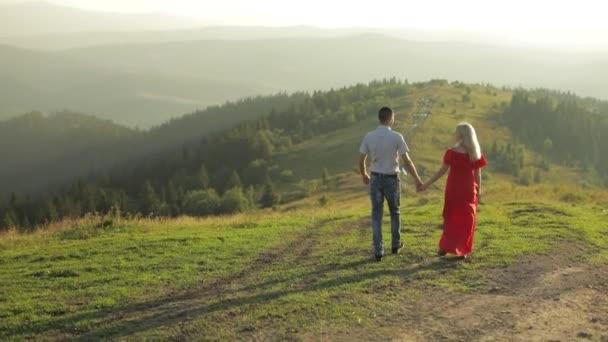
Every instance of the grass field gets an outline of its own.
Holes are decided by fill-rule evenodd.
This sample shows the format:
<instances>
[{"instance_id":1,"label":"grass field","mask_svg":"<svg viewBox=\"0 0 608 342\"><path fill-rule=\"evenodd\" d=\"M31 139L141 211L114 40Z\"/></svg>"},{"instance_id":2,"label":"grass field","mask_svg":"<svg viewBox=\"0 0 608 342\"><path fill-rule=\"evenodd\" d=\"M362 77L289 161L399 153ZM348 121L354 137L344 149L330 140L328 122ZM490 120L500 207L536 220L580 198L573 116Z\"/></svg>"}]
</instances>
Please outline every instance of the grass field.
<instances>
[{"instance_id":1,"label":"grass field","mask_svg":"<svg viewBox=\"0 0 608 342\"><path fill-rule=\"evenodd\" d=\"M374 330L396 324L406 308L430 293L471 293L488 291L491 284L486 277L487 270L506 267L522 256L544 254L567 245L581 248L571 261L602 266L608 265L608 238L604 226L607 212L591 200L577 204L539 199L537 189L520 188L520 199L508 200L492 185L480 212L474 259L466 264L435 257L440 228L441 197L439 191L417 196L407 190L405 194L403 231L407 247L401 254L387 257L382 263L372 262L367 195L355 175L335 180L344 186L342 190L326 193L331 202L324 207L317 205L315 196L295 204L302 208L286 212L278 210L224 218L198 219L184 218L172 221L128 220L96 217L58 231L23 236L7 234L0 241L2 287L0 294L0 340L40 339L44 340L141 339L211 339L258 338L265 339L318 338L334 336L373 337ZM384 226L385 238L390 237L387 218Z\"/></svg>"},{"instance_id":2,"label":"grass field","mask_svg":"<svg viewBox=\"0 0 608 342\"><path fill-rule=\"evenodd\" d=\"M95 217L59 224L26 236L10 232L0 236L0 340L235 340L539 340L608 340L608 320L604 304L608 305L608 235L605 224L608 217L607 192L579 187L576 171L554 165L542 184L526 187L515 185L509 176L490 172L484 183L473 258L468 262L437 258L436 249L441 230L442 186L415 195L410 179L403 182L402 229L406 247L399 255L390 255L378 264L372 259L368 192L353 171L362 134L376 125L372 119L294 147L293 153L282 156L276 161L299 177L318 178L324 166L333 174L329 185L298 201L235 216L198 219L184 217L172 220L127 219L114 217ZM494 102L508 101L508 93L486 94L482 88L472 91L474 107L459 100L463 90L450 86L424 88L404 99L416 103L427 96L435 98L431 116L409 141L414 161L429 174L438 164L456 123L466 118L476 125L482 142L508 141L510 132L494 126L490 118ZM390 237L387 215L384 227L385 243ZM410 121L402 120L395 129L406 130ZM527 158L534 159L534 153L527 150Z\"/></svg>"}]
</instances>

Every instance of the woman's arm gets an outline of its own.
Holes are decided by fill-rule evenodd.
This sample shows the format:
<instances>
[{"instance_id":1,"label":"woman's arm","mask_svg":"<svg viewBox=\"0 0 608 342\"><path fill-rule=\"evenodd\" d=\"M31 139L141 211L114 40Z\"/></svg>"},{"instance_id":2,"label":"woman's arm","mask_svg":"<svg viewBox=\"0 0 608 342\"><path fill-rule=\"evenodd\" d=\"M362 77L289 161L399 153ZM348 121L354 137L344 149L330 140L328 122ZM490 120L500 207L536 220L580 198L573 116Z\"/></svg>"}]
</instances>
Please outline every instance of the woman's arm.
<instances>
[{"instance_id":1,"label":"woman's arm","mask_svg":"<svg viewBox=\"0 0 608 342\"><path fill-rule=\"evenodd\" d=\"M444 175L449 169L449 165L445 164L442 164L442 165L438 171L426 182L422 185L421 191L425 190L433 184Z\"/></svg>"},{"instance_id":2,"label":"woman's arm","mask_svg":"<svg viewBox=\"0 0 608 342\"><path fill-rule=\"evenodd\" d=\"M481 169L476 169L475 172L475 179L477 186L476 191L477 193L478 203L480 198L481 182Z\"/></svg>"}]
</instances>

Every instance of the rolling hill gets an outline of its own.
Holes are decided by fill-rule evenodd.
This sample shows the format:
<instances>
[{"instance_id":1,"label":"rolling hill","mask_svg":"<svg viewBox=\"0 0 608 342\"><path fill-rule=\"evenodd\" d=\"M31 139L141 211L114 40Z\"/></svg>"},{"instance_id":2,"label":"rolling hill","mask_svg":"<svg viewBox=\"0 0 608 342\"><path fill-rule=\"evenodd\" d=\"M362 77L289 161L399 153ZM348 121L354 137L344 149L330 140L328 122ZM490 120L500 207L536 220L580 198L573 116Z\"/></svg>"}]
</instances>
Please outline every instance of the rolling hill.
<instances>
[{"instance_id":1,"label":"rolling hill","mask_svg":"<svg viewBox=\"0 0 608 342\"><path fill-rule=\"evenodd\" d=\"M179 149L185 144L197 141L210 134L227 129L241 122L256 119L273 110L285 110L287 106L299 104L304 97L303 93L290 95L280 94L268 97L256 97L212 107L177 118L145 131L135 130L93 116L69 112L60 112L48 115L37 112L26 114L0 122L0 159L5 161L0 174L0 199L13 192L30 195L44 193L79 178L87 178L92 174L105 172L113 165L119 165L127 161L140 161L165 152Z\"/></svg>"},{"instance_id":2,"label":"rolling hill","mask_svg":"<svg viewBox=\"0 0 608 342\"><path fill-rule=\"evenodd\" d=\"M163 123L174 117L236 98L251 96L270 91L257 85L208 78L204 75L168 75L152 71L141 72L108 66L94 66L76 59L51 53L20 49L7 46L0 46L0 74L2 78L0 85L0 97L4 100L0 106L0 119L35 110L47 112L70 110L93 114L103 119L109 119L121 124L146 128Z\"/></svg>"},{"instance_id":3,"label":"rolling hill","mask_svg":"<svg viewBox=\"0 0 608 342\"><path fill-rule=\"evenodd\" d=\"M2 88L6 94L17 93L17 97L1 96L9 98L0 108L3 118L32 110L51 111L66 109L89 113L130 126L151 127L174 117L208 106L243 97L277 92L337 88L350 84L394 76L405 77L412 81L434 78L457 79L469 82L485 82L501 85L556 88L586 96L607 98L608 90L601 81L602 75L608 72L605 55L586 55L559 53L528 49L500 47L466 43L408 41L374 34L326 38L291 38L256 40L212 40L110 45L49 52L27 50L6 46L0 47L0 73L3 77Z\"/></svg>"},{"instance_id":4,"label":"rolling hill","mask_svg":"<svg viewBox=\"0 0 608 342\"><path fill-rule=\"evenodd\" d=\"M597 76L608 72L606 63L608 56L561 53L523 48L512 48L469 43L447 42L425 42L409 41L378 34L360 34L344 37L322 38L294 38L228 41L212 40L148 44L130 44L73 49L65 52L66 56L98 65L143 70L160 70L168 74L206 75L207 77L261 84L280 90L326 89L386 77L405 77L413 81L435 78L516 86L556 88L573 91L584 95L607 98L608 90L604 87L589 86L581 80L596 80Z\"/></svg>"},{"instance_id":5,"label":"rolling hill","mask_svg":"<svg viewBox=\"0 0 608 342\"><path fill-rule=\"evenodd\" d=\"M305 26L283 27L230 26L204 26L206 27L177 30L133 31L123 31L119 32L113 31L61 33L22 36L0 36L0 44L10 45L27 49L34 49L56 51L78 48L97 46L124 44L158 43L206 40L251 40L304 37L329 37L346 36L368 32L366 29L324 29Z\"/></svg>"},{"instance_id":6,"label":"rolling hill","mask_svg":"<svg viewBox=\"0 0 608 342\"><path fill-rule=\"evenodd\" d=\"M605 189L581 187L581 178L592 176L552 158L539 183L522 184L519 177L496 168L502 160L493 154L492 144L523 151L523 165L516 163L521 174L540 169L541 152L532 145L517 144L514 133L499 119L513 107L513 92L486 86L434 81L414 84L380 82L317 95L310 98L319 108L342 96L342 105L310 119L288 148L275 150L270 159L281 170L293 170L293 179L278 184L285 196L294 188L304 190L298 200L291 199L268 209L250 209L243 214L198 218L182 216L175 218L129 218L113 213L54 223L35 233L8 232L0 235L0 340L111 339L146 340L154 339L369 340L383 339L418 340L551 340L604 339L608 336L604 307L608 304L608 259L605 223L608 197ZM407 133L412 157L426 176L438 167L455 125L463 119L475 124L490 165L485 171L473 258L466 262L436 257L436 245L441 233L442 185L422 194L415 194L411 182L403 177L402 228L406 244L405 250L378 263L372 261L368 194L354 170L361 136L377 125L373 109L381 102L397 108L396 130ZM306 105L279 112L288 117L275 116L229 130L209 140L234 163L241 145L226 149L250 128L258 131L285 126L306 112ZM427 119L413 130L416 114L427 114ZM185 155L196 150L196 144L183 147ZM330 173L324 183L319 177L325 167ZM530 91L531 99L542 100L540 95ZM177 165L164 158L164 167ZM349 121L347 113L355 113L355 119ZM385 240L391 235L384 225ZM200 161L192 153L189 161Z\"/></svg>"},{"instance_id":7,"label":"rolling hill","mask_svg":"<svg viewBox=\"0 0 608 342\"><path fill-rule=\"evenodd\" d=\"M99 31L151 30L182 29L202 25L201 21L193 18L174 16L158 13L136 14L130 14L92 11L58 5L42 1L28 1L24 2L0 5L0 37L24 37L36 35Z\"/></svg>"},{"instance_id":8,"label":"rolling hill","mask_svg":"<svg viewBox=\"0 0 608 342\"><path fill-rule=\"evenodd\" d=\"M67 112L56 113L47 117L38 111L0 122L0 157L4 162L0 174L0 185L3 197L12 192L27 194L40 194L81 177L87 177L91 172L104 169L127 158L128 149L123 148L136 140L139 132L89 115Z\"/></svg>"},{"instance_id":9,"label":"rolling hill","mask_svg":"<svg viewBox=\"0 0 608 342\"><path fill-rule=\"evenodd\" d=\"M532 91L523 97L520 90L514 93L489 86L473 85L439 80L413 84L391 79L324 92L266 97L243 101L184 117L115 145L100 155L113 154L113 158L88 169L94 173L47 195L26 200L11 197L5 211L5 226L17 220L27 228L65 216L80 216L90 212L107 212L113 207L125 212L169 216L198 212L192 201L212 201L213 205L205 213L234 213L259 205L270 206L278 200L272 193L272 185L286 194L282 199L287 202L305 195L316 187L306 181L327 172L333 174L352 171L353 146L360 144L361 132L375 125L377 108L389 104L403 114L396 129L407 133L424 175L438 163L435 150L440 143L448 145L455 124L467 119L479 128L489 159L497 159L490 168L491 172L523 185L551 182L569 183L594 188L608 185L607 160L599 153L607 143L604 138L606 110L605 102L579 98L569 94L547 91ZM512 122L521 115L528 118L529 126L525 131ZM574 140L564 133L564 126L566 131L587 137ZM535 127L549 128L540 137ZM545 148L547 138L556 149ZM424 133L429 124L433 126L433 133ZM215 127L205 127L210 122L216 123ZM569 146L573 140L579 147ZM236 121L222 121L229 117Z\"/></svg>"}]
</instances>

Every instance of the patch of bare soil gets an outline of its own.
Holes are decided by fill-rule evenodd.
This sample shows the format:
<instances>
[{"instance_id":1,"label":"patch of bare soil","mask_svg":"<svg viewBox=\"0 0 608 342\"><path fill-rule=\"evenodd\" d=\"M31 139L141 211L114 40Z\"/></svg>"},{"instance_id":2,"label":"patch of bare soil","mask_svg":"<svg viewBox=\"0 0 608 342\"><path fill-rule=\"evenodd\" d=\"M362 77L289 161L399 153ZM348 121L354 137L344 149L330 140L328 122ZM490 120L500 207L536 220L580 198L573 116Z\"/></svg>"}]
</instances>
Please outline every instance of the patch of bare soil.
<instances>
[{"instance_id":1,"label":"patch of bare soil","mask_svg":"<svg viewBox=\"0 0 608 342\"><path fill-rule=\"evenodd\" d=\"M486 291L472 294L436 293L425 294L411 309L411 315L404 320L400 330L405 333L394 340L413 341L595 341L608 342L608 266L594 266L572 261L572 257L581 252L575 247L567 247L545 256L527 257L511 266L503 269L490 271L487 275L491 283Z\"/></svg>"}]
</instances>

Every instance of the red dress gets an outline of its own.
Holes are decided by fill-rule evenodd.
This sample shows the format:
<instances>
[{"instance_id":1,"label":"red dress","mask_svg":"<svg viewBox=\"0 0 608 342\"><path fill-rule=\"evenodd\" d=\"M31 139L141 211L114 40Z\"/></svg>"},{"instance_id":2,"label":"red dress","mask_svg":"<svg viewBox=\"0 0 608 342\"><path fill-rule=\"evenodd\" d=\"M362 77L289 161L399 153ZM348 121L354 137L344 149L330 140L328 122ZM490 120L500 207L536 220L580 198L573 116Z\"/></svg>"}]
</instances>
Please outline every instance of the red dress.
<instances>
[{"instance_id":1,"label":"red dress","mask_svg":"<svg viewBox=\"0 0 608 342\"><path fill-rule=\"evenodd\" d=\"M482 154L480 161L472 162L467 153L461 153L451 150L445 152L443 163L450 166L445 192L445 196L443 214L444 221L443 232L439 245L440 251L455 254L459 256L467 255L472 252L476 219L476 215L478 200L478 186L475 180L475 175L474 170L484 167L487 163L485 158Z\"/></svg>"}]
</instances>

